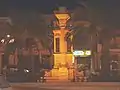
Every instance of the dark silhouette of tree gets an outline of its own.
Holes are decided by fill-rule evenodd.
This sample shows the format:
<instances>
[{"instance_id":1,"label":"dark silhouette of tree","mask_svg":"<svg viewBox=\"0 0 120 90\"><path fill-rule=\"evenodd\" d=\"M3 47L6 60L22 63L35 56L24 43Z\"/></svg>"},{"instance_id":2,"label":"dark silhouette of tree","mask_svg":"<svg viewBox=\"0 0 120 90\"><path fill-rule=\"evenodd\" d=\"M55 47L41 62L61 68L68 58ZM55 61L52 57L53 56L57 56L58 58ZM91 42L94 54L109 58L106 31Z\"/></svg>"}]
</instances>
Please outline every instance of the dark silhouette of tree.
<instances>
[{"instance_id":1,"label":"dark silhouette of tree","mask_svg":"<svg viewBox=\"0 0 120 90\"><path fill-rule=\"evenodd\" d=\"M113 35L113 33L110 33L112 32L108 29L103 29L101 33L101 37L102 45L103 48L102 49L101 64L101 75L104 81L105 80L109 80L110 78L109 79L110 73L110 58L111 60L110 55L110 50L109 52L110 46L110 41Z\"/></svg>"}]
</instances>

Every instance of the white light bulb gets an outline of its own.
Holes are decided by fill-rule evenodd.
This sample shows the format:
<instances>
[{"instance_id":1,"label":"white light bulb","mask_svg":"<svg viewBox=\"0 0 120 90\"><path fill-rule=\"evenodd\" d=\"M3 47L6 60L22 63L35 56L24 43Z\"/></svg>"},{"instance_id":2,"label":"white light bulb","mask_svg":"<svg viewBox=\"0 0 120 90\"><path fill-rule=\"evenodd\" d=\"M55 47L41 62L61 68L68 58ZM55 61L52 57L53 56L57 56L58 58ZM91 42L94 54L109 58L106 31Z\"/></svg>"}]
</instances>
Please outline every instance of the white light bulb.
<instances>
[{"instance_id":1,"label":"white light bulb","mask_svg":"<svg viewBox=\"0 0 120 90\"><path fill-rule=\"evenodd\" d=\"M10 36L11 35L7 35L8 39Z\"/></svg>"},{"instance_id":2,"label":"white light bulb","mask_svg":"<svg viewBox=\"0 0 120 90\"><path fill-rule=\"evenodd\" d=\"M11 43L15 42L14 41L14 39L12 39L8 42Z\"/></svg>"},{"instance_id":3,"label":"white light bulb","mask_svg":"<svg viewBox=\"0 0 120 90\"><path fill-rule=\"evenodd\" d=\"M3 39L2 38L1 43L4 43L5 41L5 39Z\"/></svg>"}]
</instances>

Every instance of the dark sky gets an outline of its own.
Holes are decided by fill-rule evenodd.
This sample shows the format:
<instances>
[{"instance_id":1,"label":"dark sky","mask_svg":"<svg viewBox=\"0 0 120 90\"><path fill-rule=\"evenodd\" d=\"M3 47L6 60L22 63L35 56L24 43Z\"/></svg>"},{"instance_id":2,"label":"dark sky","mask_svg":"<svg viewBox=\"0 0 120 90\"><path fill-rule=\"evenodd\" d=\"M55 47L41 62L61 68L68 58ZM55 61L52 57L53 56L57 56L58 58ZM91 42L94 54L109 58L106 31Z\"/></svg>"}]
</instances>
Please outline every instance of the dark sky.
<instances>
[{"instance_id":1,"label":"dark sky","mask_svg":"<svg viewBox=\"0 0 120 90\"><path fill-rule=\"evenodd\" d=\"M120 9L119 11L120 7L120 0L88 0L89 2L89 10L91 8L93 12L92 11L93 15L93 19L95 19L103 26L109 27L110 28L114 28L115 29L120 28L119 24L120 22L120 16L119 18L120 14Z\"/></svg>"},{"instance_id":2,"label":"dark sky","mask_svg":"<svg viewBox=\"0 0 120 90\"><path fill-rule=\"evenodd\" d=\"M43 35L45 34L47 29L46 30L47 26L45 26L44 21L43 23L39 15L41 14L39 13L49 14L53 13L53 10L57 7L61 6L65 6L70 9L76 6L76 1L78 0L70 0L72 1L66 0L1 0L0 3L0 16L9 16L12 20L12 21L14 24L14 31L17 32L19 31L22 32L27 28L32 34L34 33L39 35Z\"/></svg>"},{"instance_id":3,"label":"dark sky","mask_svg":"<svg viewBox=\"0 0 120 90\"><path fill-rule=\"evenodd\" d=\"M51 13L53 9L59 6L67 6L69 8L73 8L76 4L77 0L1 0L0 3L0 14L2 14L2 12L6 13L10 10L12 9L23 10L33 10L42 11L44 13Z\"/></svg>"},{"instance_id":4,"label":"dark sky","mask_svg":"<svg viewBox=\"0 0 120 90\"><path fill-rule=\"evenodd\" d=\"M78 6L78 1L87 1L88 5L88 9L92 9L93 18L93 20L95 16L95 19L104 25L112 26L113 25L115 27L119 27L120 19L120 0L0 0L0 16L9 16L9 14L12 10L16 10L17 12L21 11L25 12L32 11L36 11L44 13L52 13L55 8L59 6L65 6L70 9L72 9Z\"/></svg>"},{"instance_id":5,"label":"dark sky","mask_svg":"<svg viewBox=\"0 0 120 90\"><path fill-rule=\"evenodd\" d=\"M39 9L43 10L44 10L44 9L48 11L49 10L52 8L56 7L57 6L63 5L64 7L64 5L70 8L75 7L78 1L86 1L92 5L96 7L101 8L101 7L105 9L110 8L113 10L114 9L118 8L120 6L119 3L120 5L120 0L48 0L50 1L46 0L0 0L0 5L1 3L0 7L4 9L5 8L11 9L12 8L27 9L35 10L36 9L41 10Z\"/></svg>"},{"instance_id":6,"label":"dark sky","mask_svg":"<svg viewBox=\"0 0 120 90\"><path fill-rule=\"evenodd\" d=\"M113 17L114 15L113 16L114 12L116 14L120 12L120 0L0 0L0 16L9 13L7 12L13 9L15 9L19 11L20 10L35 11L39 11L44 13L48 13L52 12L52 10L59 6L65 6L70 9L74 8L78 5L77 2L80 1L87 1L89 6L89 8L93 8L95 10L101 12L99 11L104 11L105 14L110 14L108 15L112 14Z\"/></svg>"}]
</instances>

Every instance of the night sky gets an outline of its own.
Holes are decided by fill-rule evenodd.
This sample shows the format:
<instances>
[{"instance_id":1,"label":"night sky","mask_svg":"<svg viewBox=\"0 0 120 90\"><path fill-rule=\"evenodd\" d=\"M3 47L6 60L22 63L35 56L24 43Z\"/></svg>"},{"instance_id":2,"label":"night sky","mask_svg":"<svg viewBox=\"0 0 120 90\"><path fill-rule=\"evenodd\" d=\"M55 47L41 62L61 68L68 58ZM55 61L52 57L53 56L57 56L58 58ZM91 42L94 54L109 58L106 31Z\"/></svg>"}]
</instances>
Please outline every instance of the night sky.
<instances>
[{"instance_id":1,"label":"night sky","mask_svg":"<svg viewBox=\"0 0 120 90\"><path fill-rule=\"evenodd\" d=\"M40 10L47 13L52 12L51 10L52 10L57 7L60 6L65 6L69 8L70 9L71 9L75 8L78 4L78 1L79 1L79 2L84 1L88 2L89 6L94 8L95 7L97 9L102 9L100 10L104 9L108 12L107 13L112 11L114 12L113 10L117 11L115 9L119 10L120 4L119 6L120 2L119 0L50 0L49 1L47 0L0 0L0 7L1 11L7 11L11 9L27 10ZM110 11L107 11L108 10Z\"/></svg>"},{"instance_id":2,"label":"night sky","mask_svg":"<svg viewBox=\"0 0 120 90\"><path fill-rule=\"evenodd\" d=\"M1 0L0 2L1 6L0 7L1 7L1 11L5 11L3 12L10 10L10 9L25 10L29 10L40 11L44 13L51 13L53 9L54 9L59 6L65 6L71 9L72 8L76 6L78 0L48 0L50 1L46 0L9 0L11 1L7 0Z\"/></svg>"},{"instance_id":3,"label":"night sky","mask_svg":"<svg viewBox=\"0 0 120 90\"><path fill-rule=\"evenodd\" d=\"M14 28L13 28L14 30L12 31L17 32L23 32L27 27L27 31L28 29L32 34L45 35L45 34L47 31L48 27L46 26L45 25L40 16L40 13L47 14L52 14L55 9L60 6L65 6L70 10L74 8L77 4L77 0L71 0L71 3L69 0L65 0L66 1L64 2L63 2L64 0L49 0L50 1L46 0L12 0L10 1L6 0L2 0L0 4L1 4L0 7L0 16L9 16L12 20L12 21L14 24Z\"/></svg>"},{"instance_id":4,"label":"night sky","mask_svg":"<svg viewBox=\"0 0 120 90\"><path fill-rule=\"evenodd\" d=\"M104 26L115 29L119 29L120 27L120 10L120 0L0 0L0 16L11 16L14 22L19 24L20 27L20 20L23 19L29 16L31 18L29 13L32 12L38 12L46 14L50 14L54 11L53 10L60 6L66 6L69 10L73 10L74 9L78 6L81 6L78 3L78 1L85 1L87 4L87 8L92 11L89 13L92 14L93 19L92 17L94 23L97 23ZM17 22L18 17L20 19ZM24 22L26 21L22 21L21 23ZM36 20L38 19L34 19L34 21Z\"/></svg>"}]
</instances>

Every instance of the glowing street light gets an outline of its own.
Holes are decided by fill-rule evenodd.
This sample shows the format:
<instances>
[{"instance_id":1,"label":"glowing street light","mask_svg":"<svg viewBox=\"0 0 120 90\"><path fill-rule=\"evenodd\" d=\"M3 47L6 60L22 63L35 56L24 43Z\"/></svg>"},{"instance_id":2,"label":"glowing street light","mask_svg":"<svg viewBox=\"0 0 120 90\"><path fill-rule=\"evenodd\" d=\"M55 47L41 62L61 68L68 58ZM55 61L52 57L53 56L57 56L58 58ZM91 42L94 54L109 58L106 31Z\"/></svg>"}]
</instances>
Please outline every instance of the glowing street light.
<instances>
[{"instance_id":1,"label":"glowing street light","mask_svg":"<svg viewBox=\"0 0 120 90\"><path fill-rule=\"evenodd\" d=\"M12 43L16 40L14 39L12 39L8 42L11 43Z\"/></svg>"},{"instance_id":2,"label":"glowing street light","mask_svg":"<svg viewBox=\"0 0 120 90\"><path fill-rule=\"evenodd\" d=\"M11 36L8 34L7 37L8 38Z\"/></svg>"},{"instance_id":3,"label":"glowing street light","mask_svg":"<svg viewBox=\"0 0 120 90\"><path fill-rule=\"evenodd\" d=\"M4 43L5 41L5 39L3 39L2 38L1 43Z\"/></svg>"}]
</instances>

